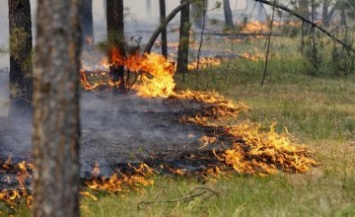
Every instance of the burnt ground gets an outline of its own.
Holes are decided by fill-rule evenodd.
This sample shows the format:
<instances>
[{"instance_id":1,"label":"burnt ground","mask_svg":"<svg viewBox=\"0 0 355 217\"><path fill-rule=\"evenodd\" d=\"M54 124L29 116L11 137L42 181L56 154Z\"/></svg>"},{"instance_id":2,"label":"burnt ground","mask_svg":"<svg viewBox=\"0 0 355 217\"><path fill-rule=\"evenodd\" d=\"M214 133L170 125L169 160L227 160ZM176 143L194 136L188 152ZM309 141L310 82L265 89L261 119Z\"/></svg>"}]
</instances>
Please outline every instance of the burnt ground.
<instances>
[{"instance_id":1,"label":"burnt ground","mask_svg":"<svg viewBox=\"0 0 355 217\"><path fill-rule=\"evenodd\" d=\"M127 163L137 164L143 161L152 167L163 172L167 168L159 166L163 164L173 168L181 168L192 171L199 171L216 164L216 158L212 157L212 148L223 149L223 144L228 144L227 139L222 137L218 138L219 142L200 149L201 143L200 138L205 135L210 136L223 135L219 131L223 129L205 127L194 124L180 122L183 116L194 116L197 112L208 109L211 105L189 100L167 99L158 98L150 99L140 98L134 95L114 95L110 93L83 93L81 101L81 123L82 131L80 157L82 178L89 176L95 163L99 163L102 175L107 177L114 171L127 167ZM24 160L31 162L31 124L24 121L20 123L14 123L5 118L1 118L0 133L0 161L4 162L11 154L14 163Z\"/></svg>"}]
</instances>

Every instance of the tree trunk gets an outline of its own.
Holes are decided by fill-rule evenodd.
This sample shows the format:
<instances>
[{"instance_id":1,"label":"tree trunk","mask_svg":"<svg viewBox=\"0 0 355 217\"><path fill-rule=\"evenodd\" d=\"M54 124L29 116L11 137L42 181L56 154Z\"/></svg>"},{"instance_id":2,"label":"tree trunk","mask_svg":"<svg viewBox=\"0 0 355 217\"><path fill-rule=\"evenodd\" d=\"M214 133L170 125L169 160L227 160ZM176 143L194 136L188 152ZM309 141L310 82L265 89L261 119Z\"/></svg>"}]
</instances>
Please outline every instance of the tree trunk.
<instances>
[{"instance_id":1,"label":"tree trunk","mask_svg":"<svg viewBox=\"0 0 355 217\"><path fill-rule=\"evenodd\" d=\"M345 26L347 26L346 18L346 14L345 7L342 7L340 10L340 25Z\"/></svg>"},{"instance_id":2,"label":"tree trunk","mask_svg":"<svg viewBox=\"0 0 355 217\"><path fill-rule=\"evenodd\" d=\"M323 25L326 27L328 27L330 23L329 14L329 0L323 0L322 9L322 17Z\"/></svg>"},{"instance_id":3,"label":"tree trunk","mask_svg":"<svg viewBox=\"0 0 355 217\"><path fill-rule=\"evenodd\" d=\"M177 72L179 72L183 73L185 78L185 74L188 70L188 65L189 45L189 36L190 24L189 20L190 12L188 5L181 10L180 25L179 44L178 48L177 67ZM181 4L184 4L186 0L181 0Z\"/></svg>"},{"instance_id":4,"label":"tree trunk","mask_svg":"<svg viewBox=\"0 0 355 217\"><path fill-rule=\"evenodd\" d=\"M195 27L196 28L201 29L203 25L203 19L208 19L207 16L203 17L203 13L204 9L206 12L208 5L208 1L206 0L196 0L195 2L191 4L191 11L192 15L193 23Z\"/></svg>"},{"instance_id":5,"label":"tree trunk","mask_svg":"<svg viewBox=\"0 0 355 217\"><path fill-rule=\"evenodd\" d=\"M165 56L166 59L168 55L167 42L167 33L166 26L164 24L166 20L166 9L165 0L159 0L160 6L160 14L161 24L159 24L164 26L161 33L162 49L162 55Z\"/></svg>"},{"instance_id":6,"label":"tree trunk","mask_svg":"<svg viewBox=\"0 0 355 217\"><path fill-rule=\"evenodd\" d=\"M124 73L124 66L113 62L112 55L113 50L117 50L121 58L125 60L126 53L125 55L124 40L124 9L123 0L107 0L107 11L106 15L108 36L108 51L109 61L111 65L110 72L111 80L116 83L119 83L118 91L122 93L126 92L125 86Z\"/></svg>"},{"instance_id":7,"label":"tree trunk","mask_svg":"<svg viewBox=\"0 0 355 217\"><path fill-rule=\"evenodd\" d=\"M298 3L298 13L304 18L308 20L310 19L309 3L308 0L299 0ZM302 25L303 30L303 34L305 35L308 35L310 32L310 25L306 23Z\"/></svg>"},{"instance_id":8,"label":"tree trunk","mask_svg":"<svg viewBox=\"0 0 355 217\"><path fill-rule=\"evenodd\" d=\"M89 50L93 48L94 42L94 38L93 21L92 4L92 0L83 0L82 12L81 16L82 34L83 48L87 50Z\"/></svg>"},{"instance_id":9,"label":"tree trunk","mask_svg":"<svg viewBox=\"0 0 355 217\"><path fill-rule=\"evenodd\" d=\"M38 0L37 19L36 61L34 73L34 88L33 147L34 168L33 177L33 217L76 217L80 215L79 208L79 139L80 135L79 122L79 78L81 41L80 14L80 1L74 0L64 0L58 1Z\"/></svg>"},{"instance_id":10,"label":"tree trunk","mask_svg":"<svg viewBox=\"0 0 355 217\"><path fill-rule=\"evenodd\" d=\"M233 17L230 5L230 1L228 0L223 0L223 5L225 21L225 25L227 28L232 29L234 28Z\"/></svg>"},{"instance_id":11,"label":"tree trunk","mask_svg":"<svg viewBox=\"0 0 355 217\"><path fill-rule=\"evenodd\" d=\"M9 117L15 118L20 117L31 117L32 113L32 103L33 81L32 58L32 40L31 21L30 0L8 0L9 14L9 22L10 44L10 96L10 106Z\"/></svg>"}]
</instances>

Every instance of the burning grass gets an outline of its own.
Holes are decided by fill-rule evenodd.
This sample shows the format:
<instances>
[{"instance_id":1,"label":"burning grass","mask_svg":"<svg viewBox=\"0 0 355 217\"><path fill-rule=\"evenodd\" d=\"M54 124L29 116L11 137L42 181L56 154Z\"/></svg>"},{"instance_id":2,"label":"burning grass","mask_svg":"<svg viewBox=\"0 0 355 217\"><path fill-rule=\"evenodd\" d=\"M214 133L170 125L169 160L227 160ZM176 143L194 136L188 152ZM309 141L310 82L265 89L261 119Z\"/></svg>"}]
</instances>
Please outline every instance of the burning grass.
<instances>
[{"instance_id":1,"label":"burning grass","mask_svg":"<svg viewBox=\"0 0 355 217\"><path fill-rule=\"evenodd\" d=\"M160 97L167 98L173 91L175 85L173 77L174 71L174 64L166 60L164 56L155 53L142 55L137 52L134 53L125 58L121 57L116 49L113 49L111 53L113 54L112 63L109 63L106 57L100 61L100 68L104 68L103 70L99 70L98 73L91 73L91 75L98 75L102 77L92 82L89 81L87 74L88 70L90 73L93 69L89 67L85 67L80 71L81 83L83 89L92 91L104 86L111 88L120 86L120 82L113 82L109 79L108 74L109 69L112 65L125 67L126 75L126 89L128 90L132 89L136 92L138 96L145 97Z\"/></svg>"},{"instance_id":2,"label":"burning grass","mask_svg":"<svg viewBox=\"0 0 355 217\"><path fill-rule=\"evenodd\" d=\"M235 172L243 174L262 176L275 174L281 171L285 173L304 173L319 164L311 158L311 153L306 146L297 144L290 139L287 133L276 133L274 123L268 131L263 130L260 124L245 120L238 120L236 124L232 125L221 124L221 121L225 121L231 118L237 119L240 114L248 112L249 108L242 103L236 103L215 92L186 91L174 92L173 68L169 62L157 54L146 54L142 56L136 54L116 63L124 64L127 70L138 73L141 79L135 89L138 96L147 97L160 97L175 101L184 101L191 104L196 103L204 105L190 114L182 114L179 118L180 124L191 124L205 128L210 132L200 138L200 147L193 153L185 153L186 162L203 162L197 171L192 171L187 168L174 167L164 162L157 164L146 162L133 166L128 164L129 170L117 171L109 177L102 177L98 165L93 168L92 176L84 181L84 185L95 191L105 191L113 193L121 193L126 192L130 189L137 189L154 184L152 176L155 172L163 171L177 176L186 175L199 175L205 178L209 175L230 172ZM30 194L26 188L25 181L30 178L31 165L24 162L14 165L10 162L0 163L3 173L7 173L13 170L20 190L2 190L0 194L0 201L5 202L14 208L22 196L30 203ZM83 89L94 91L101 85L96 83L89 83L85 74L82 78ZM92 198L96 196L84 190L81 195ZM210 144L215 144L214 148L209 148Z\"/></svg>"},{"instance_id":3,"label":"burning grass","mask_svg":"<svg viewBox=\"0 0 355 217\"><path fill-rule=\"evenodd\" d=\"M12 208L15 208L21 201L24 197L28 206L30 207L31 201L31 196L27 188L26 183L31 177L31 173L33 169L33 165L29 163L24 162L24 161L17 164L13 164L11 160L11 155L6 162L0 162L0 167L1 181L14 185L12 189L2 189L0 192L0 202L3 202L7 204Z\"/></svg>"},{"instance_id":4,"label":"burning grass","mask_svg":"<svg viewBox=\"0 0 355 217\"><path fill-rule=\"evenodd\" d=\"M232 117L236 118L242 113L247 113L249 108L241 103L236 103L215 92L182 91L171 94L168 100L183 100L191 103L196 102L207 105L203 110L199 110L194 113L180 116L180 124L192 124L204 127L210 129L211 133L200 138L201 146L196 152L185 155L186 163L202 162L202 166L196 171L186 168L172 166L163 162L158 165L150 162L142 163L133 167L130 163L126 169L120 170L114 173L109 177L103 177L100 172L100 168L98 164L93 168L92 177L84 181L85 186L95 191L105 191L113 193L124 193L131 189L137 190L150 185L155 184L151 176L156 172L167 172L174 175L180 176L199 175L205 178L224 172L229 172L234 171L240 174L260 175L261 176L275 174L281 171L287 173L305 173L318 164L316 161L311 158L311 152L303 145L299 145L291 141L286 133L279 133L275 132L275 125L272 125L268 131L262 130L260 124L247 121L243 121L231 126L220 125L219 122ZM0 200L8 204L13 208L23 196L30 204L30 197L24 182L30 178L31 165L23 162L13 166L10 161L2 165L3 171L7 173L10 170L16 170L16 178L20 186L20 190L2 190ZM82 196L95 198L95 196L83 190ZM214 149L209 148L209 144L217 144ZM223 145L219 146L218 143L230 143L230 145Z\"/></svg>"},{"instance_id":5,"label":"burning grass","mask_svg":"<svg viewBox=\"0 0 355 217\"><path fill-rule=\"evenodd\" d=\"M84 182L86 186L93 190L103 191L107 191L111 193L119 193L126 192L130 189L138 189L146 186L153 185L154 183L150 176L153 174L154 170L147 165L142 162L139 166L135 167L129 164L128 165L131 171L121 172L115 173L109 177L104 177L100 176L100 172L99 165L95 166L92 173L93 178L90 179Z\"/></svg>"}]
</instances>

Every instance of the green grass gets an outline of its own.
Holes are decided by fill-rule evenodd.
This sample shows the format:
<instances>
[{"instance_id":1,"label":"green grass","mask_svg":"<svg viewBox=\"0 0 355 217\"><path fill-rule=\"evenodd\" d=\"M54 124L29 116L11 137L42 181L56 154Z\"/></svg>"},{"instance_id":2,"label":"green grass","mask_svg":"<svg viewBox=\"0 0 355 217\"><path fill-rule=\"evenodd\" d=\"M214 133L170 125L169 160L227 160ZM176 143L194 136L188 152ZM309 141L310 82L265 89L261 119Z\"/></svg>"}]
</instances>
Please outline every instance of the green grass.
<instances>
[{"instance_id":1,"label":"green grass","mask_svg":"<svg viewBox=\"0 0 355 217\"><path fill-rule=\"evenodd\" d=\"M350 216L355 216L355 80L355 76L335 77L328 73L310 76L308 72L308 65L296 54L287 54L289 47L280 44L280 49L270 61L265 83L262 87L260 83L262 76L262 62L253 62L242 59L236 59L224 62L221 66L211 69L201 71L198 83L198 88L204 90L215 90L236 101L242 101L251 107L249 118L267 126L272 122L277 121L280 132L286 127L292 136L301 143L307 144L314 152L314 157L321 162L320 166L305 174L281 174L265 177L259 177L231 174L223 174L205 181L194 179L173 178L160 175L154 177L155 184L140 191L134 191L124 194L118 194L98 193L98 202L84 196L81 201L81 208L82 216L96 216L100 217L113 216ZM142 202L153 201L165 201L187 196L198 186L206 187L218 193L218 197L214 196L207 198L197 197L189 201L168 202L154 203L142 205ZM179 89L189 88L194 89L196 85L195 73L189 73L185 84L181 82L181 75L177 76ZM17 216L30 216L27 209L23 204L16 213ZM285 39L287 43L291 43L289 39ZM259 47L263 44L257 41Z\"/></svg>"}]
</instances>

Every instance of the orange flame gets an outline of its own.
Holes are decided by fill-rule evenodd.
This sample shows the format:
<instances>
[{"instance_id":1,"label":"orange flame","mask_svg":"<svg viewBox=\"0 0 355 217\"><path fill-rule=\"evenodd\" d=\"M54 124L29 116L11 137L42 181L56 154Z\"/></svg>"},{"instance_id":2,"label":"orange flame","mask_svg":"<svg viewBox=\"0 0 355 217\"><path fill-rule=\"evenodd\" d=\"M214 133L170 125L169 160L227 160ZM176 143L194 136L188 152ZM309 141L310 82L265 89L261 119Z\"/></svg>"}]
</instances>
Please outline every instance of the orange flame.
<instances>
[{"instance_id":1,"label":"orange flame","mask_svg":"<svg viewBox=\"0 0 355 217\"><path fill-rule=\"evenodd\" d=\"M146 53L142 55L138 53L132 54L124 58L117 49L113 48L111 51L111 58L103 58L100 63L102 67L108 70L111 65L119 66L124 66L126 70L138 77L138 82L131 88L136 91L138 96L147 97L161 97L165 98L170 96L175 86L173 77L175 72L174 64L170 62L162 55L155 53L150 54ZM81 86L86 90L93 90L102 85L113 86L119 85L119 84L111 82L106 78L100 81L90 82L86 74L86 70L80 70ZM111 59L111 63L110 65L109 59Z\"/></svg>"},{"instance_id":2,"label":"orange flame","mask_svg":"<svg viewBox=\"0 0 355 217\"><path fill-rule=\"evenodd\" d=\"M153 180L149 179L149 176L152 175L153 171L150 167L143 163L141 163L138 167L134 167L129 165L136 173L128 175L123 173L115 173L110 177L93 177L93 179L84 183L91 189L103 191L114 192L123 192L130 188L137 188L141 186L148 186L154 184ZM99 166L97 163L94 168L93 173L99 173Z\"/></svg>"}]
</instances>

